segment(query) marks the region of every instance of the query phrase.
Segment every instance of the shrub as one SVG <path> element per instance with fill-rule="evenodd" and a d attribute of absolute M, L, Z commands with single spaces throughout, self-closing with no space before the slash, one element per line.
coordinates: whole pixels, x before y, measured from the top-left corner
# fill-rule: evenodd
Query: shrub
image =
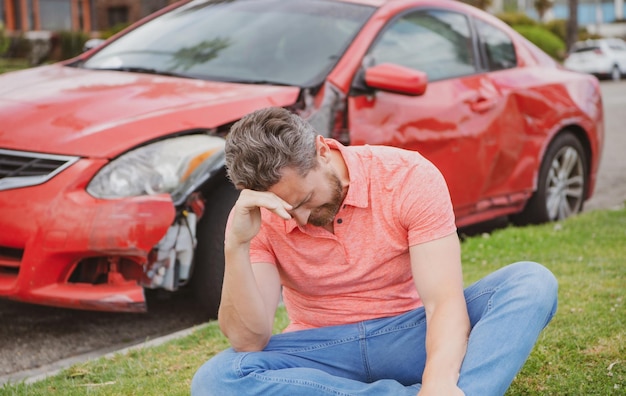
<path fill-rule="evenodd" d="M 9 49 L 10 43 L 10 38 L 6 35 L 3 23 L 0 20 L 0 56 L 4 55 L 7 51 Z"/>
<path fill-rule="evenodd" d="M 567 20 L 563 19 L 554 19 L 544 24 L 545 28 L 560 38 L 563 42 L 567 42 Z"/>
<path fill-rule="evenodd" d="M 105 39 L 107 39 L 112 36 L 129 26 L 129 23 L 119 23 L 105 30 L 100 34 L 100 38 Z"/>
<path fill-rule="evenodd" d="M 7 57 L 14 58 L 27 58 L 31 52 L 32 44 L 22 33 L 18 35 L 13 35 L 10 40 L 10 45 L 8 50 Z"/>
<path fill-rule="evenodd" d="M 579 27 L 578 32 L 578 36 L 577 41 L 582 41 L 590 39 L 598 39 L 603 38 L 603 36 L 599 34 L 594 33 L 590 33 L 587 29 L 583 27 Z"/>
<path fill-rule="evenodd" d="M 565 42 L 567 41 L 567 20 L 561 19 L 556 19 L 551 21 L 544 24 L 545 27 L 558 37 Z M 585 26 L 579 26 L 576 40 L 581 41 L 592 38 L 600 38 L 601 36 L 594 34 L 589 33 Z"/>
<path fill-rule="evenodd" d="M 538 25 L 538 22 L 533 19 L 524 13 L 518 12 L 506 12 L 508 13 L 503 13 L 496 15 L 497 17 L 510 26 L 533 26 Z"/>
<path fill-rule="evenodd" d="M 56 43 L 60 48 L 60 60 L 68 59 L 76 56 L 83 52 L 84 43 L 91 37 L 86 33 L 78 31 L 61 31 L 56 33 L 55 37 Z"/>
<path fill-rule="evenodd" d="M 562 60 L 566 53 L 566 46 L 563 40 L 547 29 L 538 25 L 533 26 L 529 25 L 517 25 L 512 27 L 519 33 L 532 42 L 556 60 Z"/>

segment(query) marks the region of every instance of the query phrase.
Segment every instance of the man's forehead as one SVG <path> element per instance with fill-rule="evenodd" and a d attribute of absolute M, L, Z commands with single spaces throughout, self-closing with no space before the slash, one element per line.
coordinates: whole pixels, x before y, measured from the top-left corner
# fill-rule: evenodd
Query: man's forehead
<path fill-rule="evenodd" d="M 292 205 L 298 205 L 303 201 L 311 194 L 315 187 L 315 181 L 316 181 L 314 172 L 308 172 L 306 176 L 304 176 L 292 168 L 286 168 L 281 172 L 282 176 L 278 183 L 269 188 L 269 191 L 275 194 Z"/>

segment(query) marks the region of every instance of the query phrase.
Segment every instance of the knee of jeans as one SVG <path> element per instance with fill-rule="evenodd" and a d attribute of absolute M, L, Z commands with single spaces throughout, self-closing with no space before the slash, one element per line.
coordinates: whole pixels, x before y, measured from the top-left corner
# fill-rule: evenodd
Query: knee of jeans
<path fill-rule="evenodd" d="M 191 396 L 220 395 L 227 394 L 223 391 L 236 374 L 233 371 L 232 357 L 233 353 L 228 350 L 218 354 L 203 364 L 196 372 L 193 377 L 191 384 Z"/>
<path fill-rule="evenodd" d="M 552 272 L 544 266 L 535 262 L 526 261 L 517 263 L 518 269 L 518 279 L 522 282 L 528 298 L 532 301 L 533 305 L 537 308 L 543 307 L 550 312 L 550 318 L 555 314 L 557 305 L 558 281 Z"/>

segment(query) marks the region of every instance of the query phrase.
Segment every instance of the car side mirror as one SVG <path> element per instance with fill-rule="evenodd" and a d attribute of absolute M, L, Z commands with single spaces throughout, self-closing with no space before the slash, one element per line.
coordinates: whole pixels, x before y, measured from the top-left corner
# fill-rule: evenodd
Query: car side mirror
<path fill-rule="evenodd" d="M 365 84 L 370 88 L 413 96 L 423 95 L 426 90 L 428 79 L 426 73 L 395 64 L 387 63 L 383 63 L 366 69 L 364 75 Z"/>

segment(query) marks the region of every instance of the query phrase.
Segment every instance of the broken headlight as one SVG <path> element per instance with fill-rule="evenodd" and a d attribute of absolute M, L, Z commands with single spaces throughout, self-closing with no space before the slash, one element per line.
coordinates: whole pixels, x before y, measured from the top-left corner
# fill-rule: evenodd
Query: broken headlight
<path fill-rule="evenodd" d="M 115 159 L 101 169 L 88 185 L 87 192 L 97 198 L 112 199 L 136 196 L 169 193 L 175 202 L 180 198 L 194 189 L 199 179 L 206 180 L 205 174 L 214 172 L 223 166 L 224 150 L 224 138 L 206 135 L 188 135 L 168 139 L 137 148 Z"/>

